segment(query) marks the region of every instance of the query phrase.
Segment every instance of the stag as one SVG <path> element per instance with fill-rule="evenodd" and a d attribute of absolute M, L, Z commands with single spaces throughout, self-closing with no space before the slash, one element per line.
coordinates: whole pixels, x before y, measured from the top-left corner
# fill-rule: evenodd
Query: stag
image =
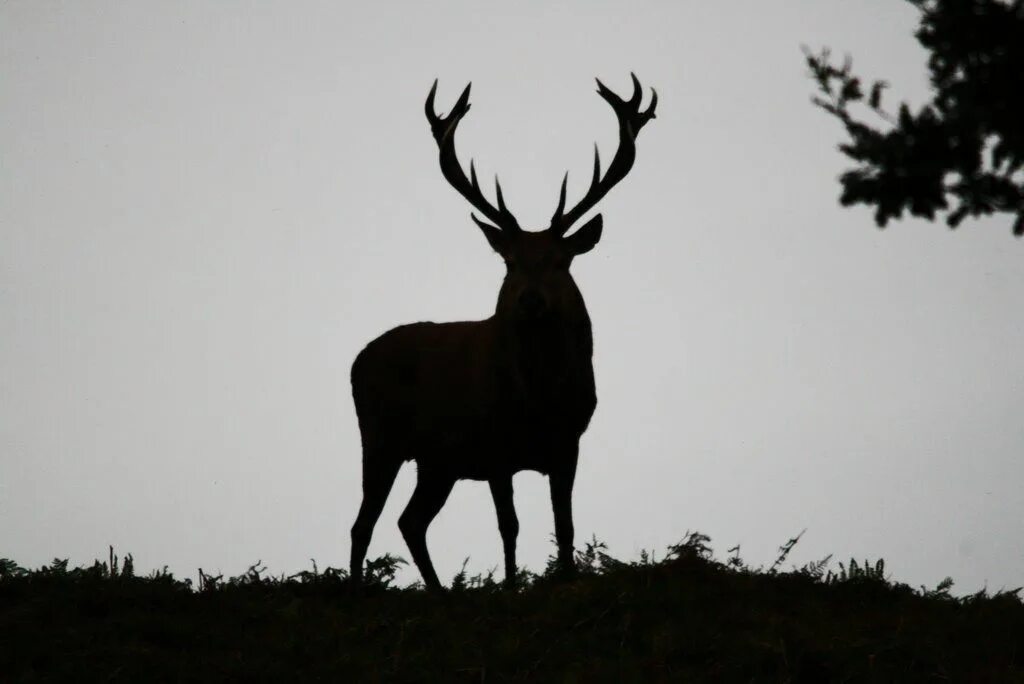
<path fill-rule="evenodd" d="M 363 497 L 352 531 L 350 575 L 358 585 L 371 535 L 403 461 L 417 461 L 417 485 L 398 522 L 401 533 L 428 589 L 441 588 L 426 546 L 426 531 L 460 478 L 489 482 L 503 544 L 505 581 L 512 585 L 516 575 L 516 543 L 519 526 L 513 500 L 513 474 L 530 469 L 549 476 L 559 566 L 566 572 L 574 571 L 572 498 L 580 441 L 596 406 L 590 322 L 584 301 L 568 269 L 574 257 L 592 250 L 602 234 L 602 215 L 596 215 L 569 236 L 567 231 L 628 174 L 634 162 L 636 134 L 655 114 L 657 95 L 653 88 L 649 107 L 641 112 L 642 88 L 633 74 L 634 93 L 626 101 L 597 80 L 598 93 L 612 108 L 618 120 L 619 146 L 604 176 L 596 144 L 592 182 L 581 201 L 565 212 L 567 173 L 561 185 L 558 204 L 547 229 L 525 232 L 505 204 L 498 178 L 494 178 L 497 207 L 483 195 L 471 160 L 468 179 L 455 151 L 455 130 L 470 108 L 470 83 L 446 117 L 435 113 L 436 79 L 426 101 L 425 112 L 438 147 L 441 172 L 446 180 L 488 221 L 470 216 L 507 266 L 494 314 L 486 320 L 448 323 L 420 322 L 396 327 L 370 342 L 355 358 L 350 376 L 362 443 Z"/>

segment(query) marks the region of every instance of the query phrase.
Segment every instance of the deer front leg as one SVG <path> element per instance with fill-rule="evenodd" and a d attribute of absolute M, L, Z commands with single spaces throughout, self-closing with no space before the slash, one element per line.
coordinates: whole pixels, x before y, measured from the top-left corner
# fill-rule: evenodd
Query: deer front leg
<path fill-rule="evenodd" d="M 574 530 L 572 514 L 572 493 L 576 468 L 575 452 L 570 463 L 563 467 L 552 471 L 549 476 L 550 489 L 554 516 L 555 534 L 558 551 L 558 561 L 562 571 L 569 575 L 575 574 L 576 568 L 574 558 Z"/>
<path fill-rule="evenodd" d="M 516 546 L 519 524 L 514 506 L 512 476 L 507 477 L 499 477 L 489 481 L 490 488 L 494 502 L 497 515 L 499 531 L 503 542 L 505 569 L 505 584 L 507 588 L 514 585 L 517 571 L 516 556 Z"/>

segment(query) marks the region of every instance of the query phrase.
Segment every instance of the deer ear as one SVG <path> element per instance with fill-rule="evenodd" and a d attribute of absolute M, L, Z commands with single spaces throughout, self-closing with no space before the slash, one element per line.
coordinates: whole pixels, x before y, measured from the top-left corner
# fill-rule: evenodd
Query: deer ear
<path fill-rule="evenodd" d="M 589 251 L 596 245 L 600 238 L 602 233 L 603 221 L 601 214 L 598 214 L 572 234 L 563 239 L 573 254 L 578 255 L 583 254 Z"/>
<path fill-rule="evenodd" d="M 504 256 L 507 245 L 507 241 L 505 233 L 500 229 L 494 226 L 479 220 L 474 214 L 470 214 L 472 219 L 484 234 L 492 248 L 499 254 Z"/>
<path fill-rule="evenodd" d="M 504 256 L 507 248 L 507 236 L 502 230 L 494 226 L 479 220 L 473 213 L 471 217 L 484 234 L 492 248 L 500 255 Z"/>

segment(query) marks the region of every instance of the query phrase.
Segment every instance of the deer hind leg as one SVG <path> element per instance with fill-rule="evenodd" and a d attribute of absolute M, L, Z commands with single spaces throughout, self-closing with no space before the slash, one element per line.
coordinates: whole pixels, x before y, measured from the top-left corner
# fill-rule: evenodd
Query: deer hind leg
<path fill-rule="evenodd" d="M 437 474 L 424 469 L 420 469 L 416 486 L 409 503 L 399 519 L 399 526 L 414 561 L 428 589 L 437 590 L 442 588 L 432 564 L 426 544 L 426 530 L 446 501 L 454 485 L 454 479 L 448 476 Z"/>
<path fill-rule="evenodd" d="M 378 452 L 375 459 L 370 451 L 364 451 L 363 468 L 363 496 L 360 508 L 351 530 L 352 543 L 351 547 L 350 576 L 355 584 L 361 583 L 363 565 L 374 527 L 382 511 L 401 465 L 401 459 L 386 457 Z"/>
<path fill-rule="evenodd" d="M 510 587 L 514 584 L 517 570 L 516 559 L 516 543 L 519 530 L 519 524 L 514 505 L 512 479 L 511 476 L 489 480 L 489 484 L 496 510 L 499 530 L 503 543 L 505 567 L 505 585 Z"/>

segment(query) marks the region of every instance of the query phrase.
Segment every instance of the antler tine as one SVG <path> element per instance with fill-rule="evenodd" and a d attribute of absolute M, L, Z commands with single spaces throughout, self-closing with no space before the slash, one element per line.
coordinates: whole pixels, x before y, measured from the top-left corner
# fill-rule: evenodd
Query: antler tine
<path fill-rule="evenodd" d="M 496 184 L 498 207 L 496 208 L 485 198 L 479 186 L 473 161 L 470 162 L 470 178 L 467 178 L 456 154 L 454 143 L 455 132 L 460 121 L 470 109 L 469 97 L 472 83 L 467 85 L 447 116 L 438 115 L 434 107 L 436 91 L 438 82 L 435 78 L 425 104 L 425 112 L 433 135 L 439 147 L 439 160 L 442 173 L 448 182 L 482 214 L 496 226 L 503 230 L 517 232 L 521 230 L 516 220 L 504 203 L 501 189 L 496 176 Z M 480 224 L 476 216 L 472 215 L 473 220 Z"/>
<path fill-rule="evenodd" d="M 631 72 L 630 74 L 634 90 L 629 102 L 632 107 L 638 108 L 642 98 L 642 87 L 635 73 Z"/>
<path fill-rule="evenodd" d="M 653 87 L 651 103 L 645 111 L 640 111 L 642 96 L 642 87 L 635 74 L 630 73 L 634 91 L 629 101 L 623 99 L 597 79 L 598 94 L 610 104 L 619 122 L 619 145 L 605 175 L 601 179 L 600 156 L 596 143 L 595 152 L 594 171 L 590 187 L 580 202 L 564 215 L 565 185 L 564 180 L 558 206 L 548 230 L 562 236 L 613 187 L 627 175 L 635 160 L 635 139 L 640 130 L 655 114 L 657 94 Z"/>
<path fill-rule="evenodd" d="M 428 119 L 432 126 L 433 127 L 434 122 L 438 120 L 438 116 L 436 114 L 434 105 L 436 92 L 438 84 L 438 79 L 435 79 L 429 92 L 425 105 L 425 112 Z"/>
<path fill-rule="evenodd" d="M 552 218 L 552 225 L 561 215 L 565 206 L 567 188 L 568 172 L 567 170 L 561 183 L 558 204 Z"/>
<path fill-rule="evenodd" d="M 471 184 L 474 189 L 479 192 L 480 191 L 477 177 L 473 160 L 471 158 L 470 166 L 470 170 Z"/>
<path fill-rule="evenodd" d="M 454 107 L 453 112 L 464 109 L 468 111 L 469 107 L 468 100 L 471 90 L 472 83 L 470 81 L 464 89 Z"/>
<path fill-rule="evenodd" d="M 498 204 L 498 209 L 503 213 L 509 213 L 503 199 L 503 196 L 499 180 L 497 174 L 495 174 L 495 178 L 496 196 Z"/>

